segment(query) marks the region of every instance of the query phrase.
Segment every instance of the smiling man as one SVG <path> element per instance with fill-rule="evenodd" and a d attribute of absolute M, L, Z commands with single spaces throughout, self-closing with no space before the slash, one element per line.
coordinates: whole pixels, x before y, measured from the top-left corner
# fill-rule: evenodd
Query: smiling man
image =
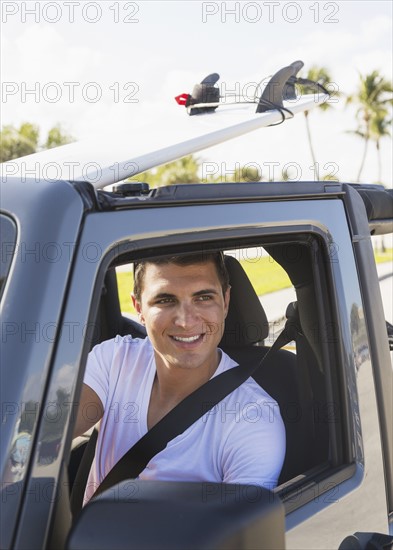
<path fill-rule="evenodd" d="M 75 435 L 80 435 L 101 419 L 96 453 L 90 473 L 84 499 L 86 503 L 107 474 L 120 459 L 140 438 L 181 401 L 213 377 L 231 368 L 239 368 L 233 360 L 217 347 L 222 336 L 230 298 L 230 288 L 223 256 L 221 252 L 145 260 L 136 264 L 134 272 L 135 284 L 132 299 L 140 321 L 146 327 L 147 339 L 119 337 L 96 346 L 90 354 L 86 370 Z M 250 378 L 184 432 L 168 443 L 165 449 L 153 457 L 139 477 L 145 479 L 197 481 L 254 484 L 271 488 L 276 485 L 285 455 L 285 431 L 277 404 L 253 379 Z"/>

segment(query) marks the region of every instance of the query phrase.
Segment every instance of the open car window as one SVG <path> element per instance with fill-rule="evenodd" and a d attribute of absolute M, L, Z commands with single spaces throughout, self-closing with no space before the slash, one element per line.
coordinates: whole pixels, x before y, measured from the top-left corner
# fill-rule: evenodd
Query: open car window
<path fill-rule="evenodd" d="M 316 495 L 301 490 L 301 498 L 294 500 L 291 495 L 312 479 L 323 479 L 350 460 L 342 440 L 341 414 L 338 397 L 339 363 L 335 360 L 337 337 L 334 333 L 333 313 L 326 298 L 329 294 L 329 267 L 335 252 L 334 247 L 327 247 L 315 238 L 304 236 L 300 239 L 274 240 L 262 245 L 228 247 L 223 253 L 240 266 L 252 290 L 245 293 L 242 278 L 232 282 L 232 303 L 236 314 L 228 314 L 226 333 L 220 345 L 225 352 L 240 364 L 246 361 L 261 362 L 266 352 L 286 326 L 292 326 L 292 337 L 268 364 L 263 364 L 253 378 L 278 402 L 286 426 L 287 440 L 287 454 L 277 490 L 288 503 L 288 510 L 295 508 Z M 130 334 L 136 337 L 145 338 L 145 329 L 139 323 L 130 298 L 133 287 L 133 262 L 126 262 L 121 265 L 112 266 L 106 274 L 98 317 L 100 339 L 114 337 L 118 334 Z M 255 299 L 260 303 L 263 313 L 255 312 L 251 303 Z M 317 490 L 323 491 L 332 485 L 320 483 Z M 326 265 L 326 274 L 322 276 L 318 264 Z M 113 304 L 114 291 L 117 296 Z"/>

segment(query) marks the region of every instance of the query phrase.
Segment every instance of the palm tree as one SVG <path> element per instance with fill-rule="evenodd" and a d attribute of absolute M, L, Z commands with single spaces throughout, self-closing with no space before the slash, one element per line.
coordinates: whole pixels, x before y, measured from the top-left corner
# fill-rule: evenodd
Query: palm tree
<path fill-rule="evenodd" d="M 27 122 L 23 122 L 18 128 L 12 125 L 7 125 L 2 128 L 0 132 L 0 163 L 4 162 L 32 154 L 40 150 L 54 147 L 74 141 L 72 137 L 64 133 L 60 124 L 58 124 L 49 130 L 46 142 L 41 145 L 39 144 L 40 130 L 38 125 Z"/>
<path fill-rule="evenodd" d="M 171 162 L 159 167 L 156 175 L 159 185 L 171 185 L 181 183 L 195 183 L 199 181 L 198 171 L 199 169 L 199 160 L 191 154 L 175 161 Z"/>
<path fill-rule="evenodd" d="M 28 155 L 36 152 L 38 147 L 39 133 L 39 129 L 37 125 L 25 122 L 21 124 L 19 128 L 9 125 L 3 127 L 0 133 L 1 150 L 0 155 L 0 162 L 4 162 Z"/>
<path fill-rule="evenodd" d="M 44 145 L 44 149 L 48 149 L 71 143 L 75 139 L 69 135 L 64 132 L 61 125 L 57 124 L 49 130 L 48 135 L 46 141 Z"/>
<path fill-rule="evenodd" d="M 380 109 L 371 120 L 370 129 L 370 137 L 375 141 L 377 153 L 378 165 L 378 183 L 382 183 L 382 166 L 380 150 L 380 142 L 383 137 L 390 137 L 391 133 L 390 131 L 392 124 L 392 118 L 389 118 L 388 112 L 384 109 Z"/>
<path fill-rule="evenodd" d="M 308 72 L 306 76 L 307 79 L 325 86 L 332 81 L 331 77 L 327 69 L 323 67 L 312 66 Z M 309 120 L 309 111 L 305 110 L 304 113 L 305 118 L 308 141 L 310 149 L 313 165 L 315 169 L 315 176 L 316 180 L 319 180 L 319 171 L 313 144 L 312 140 L 310 127 Z M 331 103 L 327 102 L 322 103 L 318 106 L 322 111 L 326 111 L 331 107 Z M 307 90 L 307 84 L 303 87 Z M 335 92 L 336 97 L 339 92 Z"/>
<path fill-rule="evenodd" d="M 353 103 L 357 103 L 358 107 L 356 115 L 359 122 L 358 127 L 353 133 L 361 137 L 364 141 L 364 147 L 360 165 L 357 177 L 359 183 L 364 166 L 367 154 L 369 141 L 373 136 L 378 144 L 376 148 L 379 148 L 379 140 L 383 135 L 387 135 L 387 131 L 386 127 L 387 123 L 388 111 L 387 106 L 392 104 L 393 98 L 386 95 L 393 93 L 392 83 L 379 74 L 378 70 L 374 70 L 370 74 L 363 76 L 359 73 L 359 86 L 357 92 L 347 98 L 347 104 Z M 385 133 L 379 135 L 380 130 Z M 380 137 L 376 138 L 377 134 Z"/>
<path fill-rule="evenodd" d="M 238 168 L 236 168 L 234 173 L 230 181 L 250 183 L 262 181 L 262 175 L 261 171 L 257 166 L 249 165 L 249 166 L 245 165 Z"/>

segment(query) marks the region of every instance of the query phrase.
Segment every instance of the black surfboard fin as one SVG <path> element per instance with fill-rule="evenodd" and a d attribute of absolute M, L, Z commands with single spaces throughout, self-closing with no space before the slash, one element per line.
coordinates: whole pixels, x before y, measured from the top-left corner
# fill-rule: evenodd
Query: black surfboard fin
<path fill-rule="evenodd" d="M 206 104 L 202 107 L 196 107 L 189 110 L 189 115 L 201 114 L 214 111 L 218 106 L 220 98 L 220 92 L 219 88 L 215 86 L 220 77 L 218 73 L 212 73 L 205 77 L 200 84 L 196 84 L 193 89 L 192 94 L 187 98 L 186 107 L 190 107 L 197 104 Z M 205 106 L 210 103 L 215 104 L 212 106 Z"/>
<path fill-rule="evenodd" d="M 201 82 L 201 84 L 211 85 L 213 86 L 216 84 L 220 77 L 218 73 L 211 73 L 211 74 L 204 78 Z"/>
<path fill-rule="evenodd" d="M 283 108 L 283 99 L 296 99 L 295 85 L 296 75 L 305 64 L 299 60 L 292 63 L 288 66 L 281 69 L 273 75 L 263 92 L 259 101 L 256 112 L 260 113 L 279 108 Z"/>

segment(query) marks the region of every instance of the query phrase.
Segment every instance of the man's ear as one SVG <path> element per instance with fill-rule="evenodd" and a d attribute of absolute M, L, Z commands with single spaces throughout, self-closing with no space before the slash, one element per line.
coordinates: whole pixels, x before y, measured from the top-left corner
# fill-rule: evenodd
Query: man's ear
<path fill-rule="evenodd" d="M 134 294 L 131 294 L 131 297 L 134 308 L 136 311 L 138 315 L 139 319 L 142 324 L 144 324 L 144 320 L 143 318 L 141 305 L 139 301 L 136 298 Z"/>
<path fill-rule="evenodd" d="M 225 319 L 227 315 L 228 314 L 230 299 L 230 293 L 231 287 L 229 284 L 228 287 L 224 295 L 224 303 Z"/>

